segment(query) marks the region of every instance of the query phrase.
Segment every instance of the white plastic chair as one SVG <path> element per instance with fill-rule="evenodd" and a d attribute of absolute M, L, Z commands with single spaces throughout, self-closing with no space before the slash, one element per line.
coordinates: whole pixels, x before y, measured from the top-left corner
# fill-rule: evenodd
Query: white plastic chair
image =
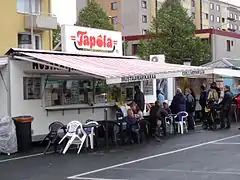
<path fill-rule="evenodd" d="M 59 144 L 61 144 L 65 138 L 67 138 L 69 139 L 63 151 L 63 154 L 67 153 L 66 152 L 72 144 L 77 144 L 79 146 L 78 151 L 77 153 L 79 154 L 82 147 L 86 139 L 87 135 L 85 131 L 83 130 L 82 123 L 81 123 L 78 121 L 74 120 L 74 121 L 69 122 L 67 126 L 67 132 L 64 136 L 60 141 Z"/>
<path fill-rule="evenodd" d="M 170 132 L 172 135 L 173 132 L 173 128 L 174 130 L 173 125 L 174 127 L 173 121 L 174 123 L 174 118 L 177 116 L 173 114 L 169 114 L 169 115 L 165 117 L 165 121 L 166 127 L 168 126 L 169 127 L 170 125 Z"/>
<path fill-rule="evenodd" d="M 95 127 L 91 127 L 91 128 L 86 129 L 87 133 L 87 137 L 88 137 L 86 140 L 86 147 L 89 147 L 89 140 L 90 142 L 90 148 L 93 149 L 94 149 L 94 141 L 95 131 L 94 133 Z M 86 124 L 84 125 L 92 125 L 90 124 L 98 126 L 99 125 L 98 122 L 94 121 L 86 121 Z"/>
<path fill-rule="evenodd" d="M 185 126 L 185 131 L 188 132 L 188 128 L 187 121 L 188 113 L 184 111 L 182 111 L 178 113 L 175 117 L 175 118 L 179 118 L 180 116 L 180 118 L 177 122 L 175 119 L 175 122 L 178 126 L 178 133 L 179 133 L 183 134 L 184 132 L 184 128 Z"/>

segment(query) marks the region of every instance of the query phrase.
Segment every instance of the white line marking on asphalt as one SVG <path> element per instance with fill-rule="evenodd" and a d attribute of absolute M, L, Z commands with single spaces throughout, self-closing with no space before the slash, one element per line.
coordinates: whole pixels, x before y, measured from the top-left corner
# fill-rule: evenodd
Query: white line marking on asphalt
<path fill-rule="evenodd" d="M 76 177 L 73 179 L 78 180 L 129 180 L 127 179 L 113 179 L 99 178 L 95 178 L 81 177 Z"/>
<path fill-rule="evenodd" d="M 25 159 L 33 157 L 41 156 L 45 154 L 43 153 L 36 153 L 38 154 L 34 154 L 23 156 L 17 157 L 5 159 L 4 160 L 0 160 L 0 163 L 8 162 L 18 160 Z M 51 154 L 55 152 L 54 151 L 51 151 L 47 152 L 47 154 Z"/>
<path fill-rule="evenodd" d="M 159 157 L 168 155 L 173 154 L 184 151 L 199 147 L 216 143 L 222 141 L 238 137 L 240 137 L 240 135 L 233 135 L 235 136 L 231 136 L 207 142 L 198 144 L 191 146 L 167 152 L 154 155 L 145 157 L 143 158 L 138 159 L 126 162 L 117 164 L 110 166 L 90 171 L 75 175 L 68 177 L 68 179 L 73 179 L 77 177 L 85 176 L 91 174 L 103 171 L 120 167 L 122 166 L 131 164 L 147 160 L 157 158 Z"/>
<path fill-rule="evenodd" d="M 213 144 L 220 145 L 240 145 L 240 143 L 235 142 L 231 142 L 227 143 L 226 141 L 226 143 L 222 142 L 224 143 L 218 142 L 217 143 L 213 143 Z"/>
<path fill-rule="evenodd" d="M 193 170 L 189 170 L 173 169 L 153 169 L 137 168 L 138 169 L 132 168 L 113 168 L 117 170 L 134 171 L 154 171 L 169 172 L 173 172 L 190 173 L 195 173 L 210 174 L 214 174 L 218 175 L 216 174 L 223 175 L 240 175 L 240 172 L 228 171 L 203 171 Z"/>

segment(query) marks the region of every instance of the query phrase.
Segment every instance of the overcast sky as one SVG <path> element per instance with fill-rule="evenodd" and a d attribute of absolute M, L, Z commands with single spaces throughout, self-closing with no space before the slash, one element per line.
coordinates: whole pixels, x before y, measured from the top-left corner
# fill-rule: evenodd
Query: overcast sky
<path fill-rule="evenodd" d="M 54 14 L 57 15 L 59 23 L 62 24 L 66 24 L 73 25 L 76 21 L 76 0 L 52 0 L 52 9 Z M 222 0 L 222 1 L 234 4 L 238 6 L 240 6 L 240 0 Z"/>

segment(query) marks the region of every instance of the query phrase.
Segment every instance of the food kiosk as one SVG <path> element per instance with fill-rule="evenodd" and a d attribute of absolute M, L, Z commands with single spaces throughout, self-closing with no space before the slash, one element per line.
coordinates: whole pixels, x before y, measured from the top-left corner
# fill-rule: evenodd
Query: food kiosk
<path fill-rule="evenodd" d="M 32 124 L 32 135 L 34 141 L 41 140 L 44 135 L 48 133 L 48 125 L 55 121 L 60 121 L 65 124 L 73 120 L 78 120 L 84 122 L 88 119 L 99 120 L 104 120 L 104 108 L 108 109 L 108 119 L 113 120 L 116 113 L 115 104 L 121 102 L 121 103 L 131 99 L 134 93 L 133 89 L 134 85 L 138 84 L 146 95 L 151 93 L 156 90 L 150 87 L 151 83 L 157 79 L 179 77 L 184 77 L 190 74 L 208 74 L 212 73 L 212 69 L 208 67 L 198 67 L 161 63 L 156 63 L 138 59 L 131 57 L 125 57 L 118 53 L 122 48 L 116 44 L 121 43 L 121 39 L 117 40 L 110 38 L 116 38 L 117 34 L 111 36 L 109 32 L 93 31 L 88 30 L 89 39 L 93 39 L 101 35 L 103 38 L 103 43 L 101 47 L 108 50 L 112 48 L 112 53 L 101 53 L 75 52 L 62 52 L 34 50 L 12 48 L 6 53 L 7 57 L 0 61 L 1 72 L 0 91 L 0 100 L 4 106 L 1 107 L 1 116 L 7 115 L 12 117 L 24 115 L 30 115 L 34 117 Z M 71 33 L 66 34 L 68 43 L 72 48 L 76 46 L 79 47 L 84 44 L 79 43 L 79 37 L 72 38 L 80 34 L 78 33 L 89 29 L 78 27 L 71 27 Z M 84 46 L 89 45 L 87 39 Z M 95 47 L 92 43 L 91 48 Z M 150 101 L 155 101 L 155 98 Z"/>

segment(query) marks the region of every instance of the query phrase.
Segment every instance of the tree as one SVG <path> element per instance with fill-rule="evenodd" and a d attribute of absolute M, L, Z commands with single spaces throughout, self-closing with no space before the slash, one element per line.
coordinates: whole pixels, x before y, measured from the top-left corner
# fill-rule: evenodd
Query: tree
<path fill-rule="evenodd" d="M 143 58 L 149 57 L 150 54 L 164 54 L 166 57 L 166 62 L 171 63 L 182 64 L 182 60 L 185 58 L 191 58 L 192 62 L 192 65 L 199 65 L 209 60 L 210 48 L 208 44 L 203 42 L 195 36 L 195 32 L 196 28 L 193 23 L 192 18 L 188 16 L 187 11 L 182 6 L 180 0 L 166 0 L 162 5 L 162 7 L 157 11 L 156 18 L 153 19 L 152 25 L 148 33 L 150 38 L 150 39 L 140 43 L 139 51 L 139 55 Z"/>
<path fill-rule="evenodd" d="M 54 29 L 52 34 L 52 38 L 53 48 L 57 46 L 57 45 L 61 40 L 61 28 L 59 24 L 57 25 L 57 29 Z"/>
<path fill-rule="evenodd" d="M 86 27 L 97 28 L 99 29 L 114 30 L 113 24 L 111 23 L 110 18 L 107 14 L 101 7 L 100 5 L 95 2 L 95 0 L 90 0 L 92 1 L 88 1 L 87 6 L 80 11 L 78 17 L 76 25 Z"/>

